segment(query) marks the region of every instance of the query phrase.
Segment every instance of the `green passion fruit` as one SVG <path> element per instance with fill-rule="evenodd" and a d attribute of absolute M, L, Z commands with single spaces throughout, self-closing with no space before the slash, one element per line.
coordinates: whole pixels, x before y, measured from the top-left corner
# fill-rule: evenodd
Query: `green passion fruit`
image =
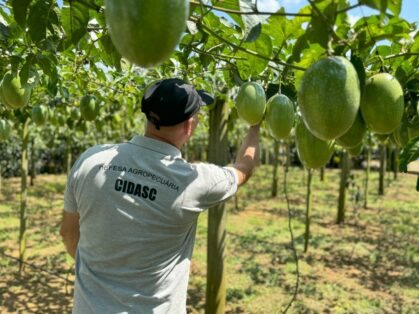
<path fill-rule="evenodd" d="M 374 133 L 383 134 L 387 134 L 391 133 L 400 125 L 404 110 L 404 101 L 402 88 L 398 81 L 391 75 L 387 73 L 380 73 L 373 76 L 367 80 L 361 102 L 361 113 L 367 125 Z"/>
<path fill-rule="evenodd" d="M 346 58 L 340 57 L 330 57 L 321 59 L 309 67 L 303 75 L 300 86 L 298 96 L 299 107 L 303 118 L 310 132 L 320 139 L 325 141 L 335 139 L 345 134 L 353 124 L 360 106 L 360 85 L 357 73 L 354 67 Z"/>
<path fill-rule="evenodd" d="M 336 138 L 336 143 L 340 145 L 345 148 L 349 148 L 357 146 L 362 140 L 366 132 L 366 126 L 363 120 L 361 113 L 358 111 L 358 113 L 356 117 L 354 122 L 348 131 L 342 136 L 337 139 Z"/>
<path fill-rule="evenodd" d="M 418 135 L 419 137 L 419 126 L 415 126 L 417 127 L 408 127 L 408 136 L 409 140 L 410 140 L 417 137 Z"/>
<path fill-rule="evenodd" d="M 312 134 L 306 126 L 303 120 L 300 117 L 297 121 L 296 130 L 296 141 L 297 151 L 299 158 L 303 164 L 307 168 L 320 168 L 326 165 L 330 159 L 333 152 L 334 141 L 324 141 L 318 138 Z"/>
<path fill-rule="evenodd" d="M 38 105 L 32 108 L 31 116 L 36 125 L 42 125 L 46 122 L 48 115 L 48 109 L 46 106 L 42 105 Z"/>
<path fill-rule="evenodd" d="M 347 148 L 349 154 L 354 157 L 357 156 L 361 153 L 363 146 L 362 140 L 361 142 L 356 145 L 356 146 L 349 148 Z"/>
<path fill-rule="evenodd" d="M 0 119 L 0 140 L 6 140 L 10 137 L 11 131 L 11 127 L 10 123 L 6 120 L 4 119 Z"/>
<path fill-rule="evenodd" d="M 278 94 L 273 96 L 268 100 L 267 104 L 267 108 L 265 120 L 268 128 L 272 136 L 277 140 L 284 139 L 288 137 L 293 126 L 294 122 L 295 115 L 294 106 L 290 99 L 284 95 Z"/>
<path fill-rule="evenodd" d="M 245 82 L 240 88 L 236 99 L 235 106 L 237 110 L 238 116 L 250 125 L 255 125 L 261 122 L 263 118 L 266 108 L 266 98 L 265 93 L 261 85 L 255 82 Z"/>
<path fill-rule="evenodd" d="M 5 74 L 5 75 L 2 81 L 1 87 L 2 91 L 2 96 L 6 106 L 7 106 L 11 109 L 17 109 L 21 108 L 26 105 L 29 101 L 31 93 L 31 89 L 27 87 L 22 87 L 19 76 L 15 76 L 9 72 Z"/>
<path fill-rule="evenodd" d="M 174 50 L 186 28 L 186 22 L 189 12 L 189 1 L 185 0 L 161 0 L 157 1 L 143 0 L 105 0 L 105 12 L 107 25 L 111 39 L 119 53 L 126 59 L 143 67 L 150 67 L 158 65 L 167 59 Z"/>
<path fill-rule="evenodd" d="M 83 96 L 80 102 L 80 113 L 83 118 L 87 121 L 91 121 L 95 119 L 99 113 L 99 105 L 97 100 L 95 96 L 90 95 L 86 95 L 84 96 Z"/>
<path fill-rule="evenodd" d="M 395 141 L 397 146 L 403 147 L 408 143 L 409 139 L 408 131 L 408 127 L 406 123 L 402 122 L 396 129 L 393 133 L 393 137 Z"/>

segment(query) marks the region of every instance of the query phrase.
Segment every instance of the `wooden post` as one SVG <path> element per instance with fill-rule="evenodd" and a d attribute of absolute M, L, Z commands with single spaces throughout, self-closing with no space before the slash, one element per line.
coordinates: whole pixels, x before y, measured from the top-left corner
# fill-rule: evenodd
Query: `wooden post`
<path fill-rule="evenodd" d="M 338 202 L 337 223 L 337 224 L 341 224 L 344 223 L 345 215 L 346 192 L 348 177 L 349 179 L 350 167 L 350 160 L 348 154 L 348 153 L 345 149 L 343 153 L 342 151 L 341 168 L 340 185 Z"/>
<path fill-rule="evenodd" d="M 320 180 L 321 182 L 325 182 L 325 167 L 321 167 L 320 170 Z"/>
<path fill-rule="evenodd" d="M 226 229 L 225 231 L 226 220 L 225 203 L 209 208 L 208 217 L 207 269 L 206 302 L 205 314 L 221 314 L 225 312 L 226 294 L 225 254 L 224 254 L 226 239 Z M 217 98 L 215 101 L 215 107 L 210 111 L 209 128 L 209 140 L 208 161 L 220 165 L 226 165 L 229 161 L 228 150 L 229 148 L 227 134 L 228 108 L 224 99 Z"/>
<path fill-rule="evenodd" d="M 310 220 L 312 201 L 312 194 L 311 190 L 312 176 L 312 170 L 310 167 L 307 171 L 308 176 L 307 183 L 306 207 L 305 233 L 304 238 L 305 239 L 304 246 L 304 252 L 307 252 L 309 243 L 310 235 L 310 226 L 311 218 Z"/>
<path fill-rule="evenodd" d="M 364 199 L 364 208 L 367 209 L 368 205 L 368 187 L 370 172 L 371 154 L 371 147 L 369 146 L 368 145 L 366 150 L 367 154 L 367 163 L 365 173 L 365 180 Z"/>
<path fill-rule="evenodd" d="M 31 140 L 31 144 L 30 149 L 31 147 L 30 160 L 30 186 L 34 186 L 34 184 L 36 177 L 36 172 L 35 165 L 36 161 L 35 156 L 35 140 L 33 137 Z"/>
<path fill-rule="evenodd" d="M 66 142 L 66 170 L 67 178 L 69 175 L 71 170 L 72 164 L 72 147 L 71 138 L 69 137 L 67 137 Z"/>
<path fill-rule="evenodd" d="M 386 147 L 384 144 L 380 144 L 380 165 L 379 178 L 378 195 L 384 195 L 385 191 L 385 183 L 386 163 Z"/>
<path fill-rule="evenodd" d="M 393 172 L 393 165 L 394 151 L 390 145 L 386 145 L 386 164 L 387 182 L 387 187 L 389 187 L 391 183 L 391 172 Z"/>
<path fill-rule="evenodd" d="M 22 273 L 24 263 L 26 259 L 26 240 L 27 236 L 26 232 L 27 214 L 27 187 L 28 165 L 28 150 L 29 132 L 28 130 L 29 120 L 28 118 L 24 124 L 23 122 L 21 133 L 22 144 L 21 163 L 21 188 L 20 211 L 20 219 L 19 242 L 19 273 Z"/>
<path fill-rule="evenodd" d="M 396 180 L 398 179 L 398 175 L 399 157 L 399 148 L 396 147 L 393 152 L 393 179 Z"/>
<path fill-rule="evenodd" d="M 270 164 L 270 150 L 269 145 L 266 145 L 265 148 L 265 164 L 268 165 Z"/>
<path fill-rule="evenodd" d="M 2 166 L 0 161 L 0 195 L 2 192 Z"/>
<path fill-rule="evenodd" d="M 274 151 L 273 170 L 273 174 L 271 190 L 271 197 L 275 197 L 277 196 L 278 184 L 278 175 L 279 155 L 279 141 L 275 140 L 274 143 Z"/>
<path fill-rule="evenodd" d="M 187 141 L 183 146 L 182 149 L 182 155 L 184 159 L 188 160 L 189 158 L 189 145 Z"/>
<path fill-rule="evenodd" d="M 290 141 L 288 138 L 285 142 L 286 146 L 286 157 L 285 166 L 285 170 L 288 174 L 289 167 L 291 166 L 291 146 Z"/>

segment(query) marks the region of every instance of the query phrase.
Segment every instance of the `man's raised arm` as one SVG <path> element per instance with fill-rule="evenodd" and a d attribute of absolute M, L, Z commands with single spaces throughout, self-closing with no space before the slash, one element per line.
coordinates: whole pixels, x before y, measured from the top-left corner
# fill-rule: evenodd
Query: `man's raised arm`
<path fill-rule="evenodd" d="M 254 169 L 259 163 L 259 140 L 260 124 L 253 126 L 251 126 L 237 154 L 235 162 L 233 166 L 236 170 L 238 175 L 238 184 L 239 186 L 245 183 L 252 174 Z"/>

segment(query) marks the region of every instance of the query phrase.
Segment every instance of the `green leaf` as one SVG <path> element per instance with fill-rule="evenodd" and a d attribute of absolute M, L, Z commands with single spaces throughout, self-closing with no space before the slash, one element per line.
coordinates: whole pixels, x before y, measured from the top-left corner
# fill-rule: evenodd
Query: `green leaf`
<path fill-rule="evenodd" d="M 89 20 L 89 9 L 81 3 L 72 1 L 69 6 L 67 5 L 63 7 L 62 12 L 62 24 L 66 34 L 70 41 L 75 45 L 79 42 L 79 41 L 87 32 L 87 27 Z"/>
<path fill-rule="evenodd" d="M 311 20 L 311 25 L 307 32 L 308 39 L 310 43 L 319 43 L 322 47 L 327 48 L 330 32 L 329 28 L 333 26 L 335 22 L 337 5 L 333 2 L 323 8 L 323 6 L 327 4 L 326 2 L 317 5 L 322 14 L 320 15 L 314 8 Z"/>
<path fill-rule="evenodd" d="M 349 19 L 349 15 L 345 12 L 338 15 L 336 18 L 335 25 L 338 27 L 335 29 L 335 33 L 341 38 L 347 38 L 349 37 L 349 33 L 351 29 L 351 24 Z M 339 9 L 342 9 L 340 6 Z"/>
<path fill-rule="evenodd" d="M 121 70 L 121 63 L 120 65 L 121 56 L 116 49 L 112 42 L 111 38 L 106 34 L 100 38 L 99 43 L 103 50 L 101 54 L 102 59 L 106 65 L 113 66 L 119 71 Z"/>
<path fill-rule="evenodd" d="M 297 65 L 304 68 L 309 68 L 312 64 L 320 59 L 325 54 L 326 50 L 325 48 L 320 45 L 321 44 L 315 43 L 317 44 L 310 44 L 308 48 L 303 50 L 302 55 L 300 62 L 296 63 L 296 65 Z M 297 90 L 299 90 L 300 83 L 301 79 L 305 72 L 301 71 L 296 71 L 295 74 L 295 85 Z"/>
<path fill-rule="evenodd" d="M 7 23 L 5 24 L 9 24 L 12 23 L 14 19 L 12 15 L 10 13 L 9 9 L 4 9 L 4 8 L 0 6 L 0 15 L 4 20 Z"/>
<path fill-rule="evenodd" d="M 376 9 L 380 11 L 382 15 L 386 12 L 387 8 L 387 4 L 388 0 L 359 0 L 359 3 L 370 7 L 371 8 Z"/>
<path fill-rule="evenodd" d="M 402 172 L 407 172 L 407 165 L 411 162 L 419 158 L 419 136 L 417 136 L 409 141 L 401 152 L 399 162 L 400 162 L 399 166 L 399 170 Z"/>
<path fill-rule="evenodd" d="M 215 0 L 217 1 L 213 1 L 213 5 L 217 7 L 223 8 L 231 10 L 240 11 L 240 5 L 239 0 Z M 229 15 L 240 27 L 244 28 L 244 24 L 242 19 L 240 15 L 235 14 L 231 14 Z"/>
<path fill-rule="evenodd" d="M 284 16 L 278 15 L 271 15 L 268 19 L 266 24 L 263 24 L 264 33 L 271 36 L 275 47 L 281 47 L 283 48 L 287 46 L 287 40 L 293 40 L 297 39 L 296 47 L 294 56 L 298 56 L 296 61 L 299 61 L 299 55 L 302 49 L 308 47 L 308 43 L 306 47 L 302 47 L 307 43 L 306 38 L 306 28 L 302 25 L 311 21 L 311 17 L 307 16 L 297 16 L 292 19 L 288 19 Z M 298 13 L 311 14 L 311 6 L 304 6 Z M 286 13 L 283 7 L 276 12 L 282 13 Z"/>
<path fill-rule="evenodd" d="M 47 90 L 51 96 L 56 96 L 56 95 L 58 91 L 58 81 L 54 79 L 49 79 L 47 85 Z"/>
<path fill-rule="evenodd" d="M 96 64 L 92 62 L 90 65 L 91 68 L 96 74 L 100 81 L 105 82 L 107 80 L 106 77 L 106 76 L 102 68 L 97 67 L 97 65 Z"/>
<path fill-rule="evenodd" d="M 29 78 L 30 72 L 32 68 L 33 58 L 34 60 L 34 56 L 33 54 L 29 54 L 26 58 L 26 62 L 23 64 L 22 68 L 19 73 L 20 79 L 22 86 L 25 86 L 27 83 Z"/>
<path fill-rule="evenodd" d="M 242 18 L 245 28 L 244 38 L 249 38 L 250 34 L 255 26 L 264 22 L 263 18 L 261 16 L 257 15 L 243 15 Z M 257 9 L 255 4 L 253 0 L 240 0 L 240 10 L 244 12 L 257 12 Z"/>
<path fill-rule="evenodd" d="M 362 59 L 359 56 L 355 55 L 351 55 L 351 59 L 350 60 L 357 72 L 360 84 L 361 95 L 362 94 L 363 94 L 364 89 L 366 80 L 366 76 L 365 69 Z"/>
<path fill-rule="evenodd" d="M 272 96 L 277 94 L 279 93 L 279 89 L 280 85 L 278 84 L 273 83 L 269 83 L 266 90 L 266 99 L 269 100 Z"/>
<path fill-rule="evenodd" d="M 14 55 L 10 57 L 10 61 L 11 69 L 12 73 L 18 73 L 18 69 L 20 65 L 24 60 L 21 56 L 15 55 Z"/>
<path fill-rule="evenodd" d="M 47 75 L 51 82 L 52 81 L 56 86 L 56 82 L 58 82 L 58 75 L 57 66 L 56 66 L 58 61 L 52 53 L 48 54 L 38 54 L 36 57 L 36 62 L 42 70 L 45 75 Z"/>
<path fill-rule="evenodd" d="M 375 51 L 370 54 L 373 55 L 381 55 L 379 56 L 384 57 L 388 55 L 392 54 L 392 50 L 390 46 L 386 45 L 380 45 L 376 47 Z"/>
<path fill-rule="evenodd" d="M 10 34 L 9 28 L 7 26 L 0 22 L 0 40 L 4 40 L 8 38 L 9 38 Z"/>
<path fill-rule="evenodd" d="M 399 15 L 401 11 L 402 1 L 400 0 L 360 0 L 359 2 L 360 4 L 364 4 L 374 9 L 376 9 L 380 11 L 383 17 L 384 14 L 387 10 L 388 9 L 397 16 Z"/>
<path fill-rule="evenodd" d="M 371 46 L 374 46 L 378 41 L 386 39 L 396 41 L 403 38 L 407 40 L 411 40 L 409 34 L 411 31 L 411 27 L 410 23 L 403 19 L 396 17 L 387 16 L 388 18 L 381 21 L 380 16 L 373 16 L 365 17 L 359 20 L 354 26 L 355 32 L 359 33 L 358 38 L 358 48 L 362 50 Z"/>
<path fill-rule="evenodd" d="M 244 41 L 245 42 L 253 42 L 257 40 L 261 33 L 262 29 L 262 25 L 263 24 L 259 23 L 252 28 L 247 36 Z"/>
<path fill-rule="evenodd" d="M 395 14 L 397 16 L 401 15 L 400 14 L 402 5 L 402 1 L 400 0 L 401 1 L 396 0 L 398 1 L 390 1 L 388 2 L 388 6 L 389 10 Z"/>
<path fill-rule="evenodd" d="M 409 62 L 402 62 L 397 68 L 395 72 L 395 75 L 400 84 L 404 87 L 411 74 L 417 71 Z"/>
<path fill-rule="evenodd" d="M 14 17 L 19 26 L 20 26 L 25 29 L 26 24 L 27 14 L 28 8 L 32 0 L 12 0 L 12 5 Z"/>
<path fill-rule="evenodd" d="M 266 24 L 264 24 L 263 29 L 264 27 L 264 32 L 272 37 L 274 47 L 275 46 L 281 46 L 284 40 L 286 40 L 288 36 L 287 29 L 287 25 L 292 23 L 288 21 L 287 20 L 285 16 L 277 15 L 271 15 L 268 19 Z M 276 12 L 282 13 L 286 12 L 285 11 L 283 7 L 281 9 Z"/>
<path fill-rule="evenodd" d="M 237 54 L 238 59 L 237 64 L 241 77 L 246 78 L 250 76 L 256 76 L 263 72 L 267 66 L 269 61 L 254 55 L 247 53 L 243 51 L 239 51 Z M 270 58 L 272 54 L 272 42 L 269 36 L 263 33 L 262 33 L 256 41 L 249 43 L 244 43 L 242 46 L 247 49 L 267 58 Z"/>
<path fill-rule="evenodd" d="M 50 12 L 52 11 L 55 4 L 55 0 L 37 0 L 30 8 L 28 19 L 29 34 L 31 38 L 34 42 L 39 42 L 46 38 L 46 32 L 49 19 Z"/>
<path fill-rule="evenodd" d="M 303 50 L 309 48 L 309 43 L 307 39 L 307 33 L 305 33 L 299 37 L 296 42 L 294 46 L 293 45 L 292 57 L 295 62 L 300 62 L 301 58 L 301 54 Z"/>

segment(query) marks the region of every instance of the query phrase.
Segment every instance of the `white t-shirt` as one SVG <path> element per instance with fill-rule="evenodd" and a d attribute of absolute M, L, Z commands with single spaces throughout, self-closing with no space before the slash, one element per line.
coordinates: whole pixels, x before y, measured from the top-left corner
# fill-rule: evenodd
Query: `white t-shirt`
<path fill-rule="evenodd" d="M 76 255 L 76 277 L 73 313 L 175 313 L 186 313 L 186 295 L 189 277 L 190 261 L 194 245 L 198 215 L 205 209 L 221 202 L 234 195 L 237 189 L 237 174 L 233 169 L 204 163 L 192 164 L 182 159 L 180 151 L 172 145 L 146 137 L 136 136 L 129 142 L 115 145 L 101 145 L 88 149 L 73 166 L 65 193 L 65 211 L 80 213 L 80 238 Z"/>

